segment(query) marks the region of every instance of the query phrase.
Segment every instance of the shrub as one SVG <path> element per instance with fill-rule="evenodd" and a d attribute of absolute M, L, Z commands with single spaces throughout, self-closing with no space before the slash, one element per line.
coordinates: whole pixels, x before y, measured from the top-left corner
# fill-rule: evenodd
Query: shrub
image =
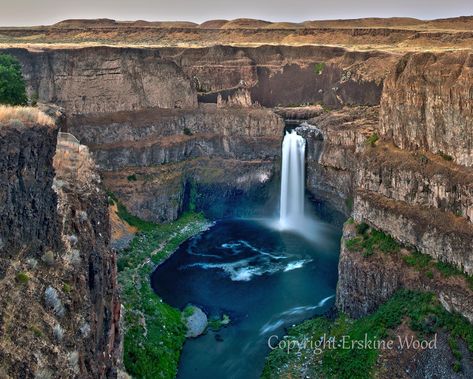
<path fill-rule="evenodd" d="M 22 74 L 20 65 L 17 59 L 8 54 L 0 54 L 0 104 L 21 105 L 26 105 L 28 100 L 26 93 L 26 86 Z"/>
<path fill-rule="evenodd" d="M 415 250 L 409 255 L 407 255 L 403 256 L 403 259 L 406 264 L 419 270 L 421 270 L 429 267 L 431 262 L 431 257 L 425 254 L 420 253 L 419 251 Z"/>
<path fill-rule="evenodd" d="M 400 244 L 390 236 L 382 232 L 375 229 L 370 229 L 366 223 L 361 223 L 355 226 L 358 234 L 358 236 L 346 241 L 345 245 L 349 251 L 356 252 L 361 252 L 366 257 L 372 255 L 377 250 L 386 253 L 392 253 L 400 251 Z"/>
<path fill-rule="evenodd" d="M 47 307 L 53 310 L 54 314 L 55 314 L 60 317 L 63 317 L 65 313 L 65 310 L 63 305 L 59 297 L 57 292 L 53 287 L 49 286 L 45 291 L 45 302 Z"/>
<path fill-rule="evenodd" d="M 16 276 L 17 281 L 22 284 L 27 284 L 30 278 L 29 277 L 25 272 L 18 272 Z"/>
<path fill-rule="evenodd" d="M 190 317 L 194 314 L 195 310 L 194 306 L 190 305 L 188 305 L 184 308 L 183 312 L 183 316 L 186 318 Z"/>
<path fill-rule="evenodd" d="M 357 225 L 356 224 L 356 229 L 357 233 L 362 235 L 366 233 L 367 230 L 368 232 L 369 226 L 369 225 L 363 222 Z"/>
<path fill-rule="evenodd" d="M 54 253 L 53 252 L 49 250 L 50 251 L 46 251 L 41 258 L 41 259 L 46 265 L 50 266 L 54 265 L 55 261 Z"/>
<path fill-rule="evenodd" d="M 231 321 L 229 316 L 225 314 L 224 314 L 222 318 L 223 319 L 217 318 L 213 318 L 209 320 L 208 325 L 209 329 L 213 330 L 214 331 L 218 331 L 223 327 L 227 326 Z"/>
<path fill-rule="evenodd" d="M 372 133 L 370 137 L 367 138 L 366 143 L 368 145 L 372 147 L 374 147 L 376 143 L 379 139 L 379 137 L 377 133 Z"/>
<path fill-rule="evenodd" d="M 15 128 L 20 128 L 24 127 L 24 123 L 21 120 L 17 119 L 10 119 L 8 125 Z"/>
<path fill-rule="evenodd" d="M 30 327 L 30 329 L 37 338 L 38 336 L 38 338 L 43 336 L 43 335 L 42 331 L 36 326 L 34 325 Z"/>
<path fill-rule="evenodd" d="M 79 369 L 79 353 L 76 351 L 74 351 L 68 354 L 68 363 L 70 368 L 73 372 L 78 373 Z"/>
<path fill-rule="evenodd" d="M 53 378 L 53 374 L 52 371 L 46 368 L 42 368 L 35 372 L 35 374 L 34 378 L 37 379 L 51 379 Z"/>
<path fill-rule="evenodd" d="M 325 63 L 321 62 L 314 64 L 314 71 L 317 75 L 321 75 L 322 74 L 325 67 Z"/>
<path fill-rule="evenodd" d="M 70 253 L 66 255 L 65 256 L 66 261 L 74 266 L 79 266 L 81 262 L 80 251 L 76 249 L 72 249 Z"/>
<path fill-rule="evenodd" d="M 135 227 L 141 231 L 148 231 L 152 230 L 156 227 L 155 223 L 143 220 L 136 216 L 131 214 L 124 205 L 119 202 L 117 204 L 118 211 L 117 213 L 120 218 L 131 226 Z"/>
<path fill-rule="evenodd" d="M 429 161 L 428 157 L 424 154 L 420 154 L 419 157 L 419 159 L 420 163 L 425 164 L 427 164 Z"/>
<path fill-rule="evenodd" d="M 85 338 L 87 338 L 89 336 L 91 329 L 89 324 L 87 323 L 83 323 L 85 324 L 82 324 L 79 330 L 80 330 L 81 335 Z"/>
<path fill-rule="evenodd" d="M 137 181 L 137 179 L 136 174 L 132 174 L 132 175 L 127 176 L 127 180 L 130 181 Z"/>
<path fill-rule="evenodd" d="M 453 157 L 449 155 L 444 153 L 441 151 L 439 151 L 438 154 L 441 157 L 445 160 L 448 161 L 453 161 Z"/>
<path fill-rule="evenodd" d="M 69 294 L 72 290 L 71 284 L 70 286 L 68 283 L 65 283 L 63 286 L 63 292 L 67 294 Z"/>
<path fill-rule="evenodd" d="M 188 128 L 186 126 L 183 130 L 184 135 L 191 136 L 193 135 L 192 131 Z"/>
<path fill-rule="evenodd" d="M 462 274 L 462 272 L 452 265 L 448 263 L 440 261 L 439 260 L 436 264 L 436 268 L 446 277 L 460 275 Z"/>

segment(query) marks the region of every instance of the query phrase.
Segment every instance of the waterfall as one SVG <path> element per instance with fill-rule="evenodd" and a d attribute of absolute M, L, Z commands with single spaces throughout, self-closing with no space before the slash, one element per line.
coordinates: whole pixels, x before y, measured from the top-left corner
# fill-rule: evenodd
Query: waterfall
<path fill-rule="evenodd" d="M 285 134 L 282 146 L 281 192 L 280 195 L 280 226 L 284 229 L 294 229 L 304 219 L 304 207 L 305 169 L 304 165 L 305 161 L 305 150 L 306 142 L 304 138 L 299 136 L 294 130 Z"/>

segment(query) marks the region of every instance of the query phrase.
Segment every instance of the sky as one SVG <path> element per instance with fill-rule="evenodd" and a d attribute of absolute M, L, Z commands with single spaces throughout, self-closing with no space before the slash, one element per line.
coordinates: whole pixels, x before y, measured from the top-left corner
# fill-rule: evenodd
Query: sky
<path fill-rule="evenodd" d="M 373 17 L 388 17 L 399 16 L 426 19 L 453 17 L 463 15 L 473 15 L 473 0 L 229 0 L 63 0 L 0 0 L 0 26 L 16 26 L 45 25 L 72 18 L 109 18 L 119 20 L 134 20 L 161 21 L 178 20 L 193 21 L 198 23 L 212 19 L 256 18 L 271 21 L 289 21 L 298 22 L 308 20 Z"/>

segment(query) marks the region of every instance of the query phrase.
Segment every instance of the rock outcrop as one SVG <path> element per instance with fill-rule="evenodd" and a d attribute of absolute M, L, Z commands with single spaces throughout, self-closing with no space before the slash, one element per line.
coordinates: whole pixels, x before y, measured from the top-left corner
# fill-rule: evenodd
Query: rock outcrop
<path fill-rule="evenodd" d="M 28 84 L 28 92 L 43 103 L 53 103 L 64 108 L 67 114 L 120 111 L 128 111 L 152 107 L 169 108 L 192 108 L 197 106 L 197 95 L 189 79 L 175 63 L 162 58 L 158 50 L 148 49 L 114 48 L 102 47 L 98 48 L 70 49 L 58 49 L 39 51 L 31 51 L 24 49 L 9 49 L 8 53 L 14 55 L 22 64 L 24 76 Z"/>
<path fill-rule="evenodd" d="M 457 52 L 408 54 L 401 59 L 386 80 L 381 101 L 380 122 L 380 131 L 400 148 L 412 150 L 422 149 L 452 157 L 455 162 L 461 165 L 473 166 L 473 54 L 467 51 Z"/>
<path fill-rule="evenodd" d="M 195 110 L 172 110 L 154 109 L 138 112 L 128 112 L 78 116 L 69 120 L 68 129 L 90 147 L 101 170 L 106 184 L 132 213 L 148 220 L 167 221 L 177 218 L 180 213 L 191 205 L 200 210 L 215 211 L 214 216 L 228 215 L 239 199 L 244 203 L 249 202 L 253 204 L 267 201 L 270 194 L 269 188 L 277 171 L 281 137 L 284 126 L 282 119 L 269 110 L 258 108 L 220 108 L 208 103 Z M 219 211 L 217 204 L 223 206 Z"/>
<path fill-rule="evenodd" d="M 0 125 L 0 149 L 1 153 L 0 164 L 0 259 L 8 259 L 19 254 L 25 244 L 41 250 L 58 248 L 59 244 L 57 237 L 59 229 L 56 207 L 57 202 L 55 193 L 52 188 L 53 180 L 55 175 L 52 163 L 52 159 L 55 153 L 58 128 L 54 126 L 30 124 L 24 124 L 20 119 L 8 124 Z M 0 278 L 4 275 L 0 267 Z"/>
<path fill-rule="evenodd" d="M 119 365 L 121 339 L 118 326 L 120 307 L 117 290 L 115 254 L 110 251 L 107 200 L 85 146 L 60 143 L 56 150 L 57 126 L 21 123 L 17 120 L 12 124 L 0 125 L 1 141 L 1 212 L 2 244 L 0 251 L 0 374 L 1 378 L 27 378 L 60 376 L 74 378 L 95 378 L 116 377 Z"/>
<path fill-rule="evenodd" d="M 406 250 L 402 250 L 398 253 L 389 253 L 377 252 L 366 257 L 361 251 L 350 251 L 347 247 L 346 242 L 357 235 L 353 224 L 345 224 L 341 247 L 341 252 L 339 264 L 339 279 L 337 287 L 336 303 L 339 310 L 354 318 L 359 318 L 371 313 L 392 296 L 394 292 L 401 288 L 419 291 L 426 291 L 436 293 L 444 307 L 449 311 L 454 311 L 463 315 L 473 323 L 473 290 L 462 277 L 445 277 L 437 269 L 421 269 L 408 265 L 403 257 L 410 253 Z"/>

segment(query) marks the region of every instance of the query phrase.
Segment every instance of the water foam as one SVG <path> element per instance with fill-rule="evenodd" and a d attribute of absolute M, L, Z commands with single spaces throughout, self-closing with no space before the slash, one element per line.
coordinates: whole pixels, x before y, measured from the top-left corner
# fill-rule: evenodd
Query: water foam
<path fill-rule="evenodd" d="M 263 335 L 267 333 L 272 332 L 276 330 L 285 324 L 291 323 L 291 317 L 300 315 L 314 310 L 322 307 L 331 299 L 336 295 L 331 295 L 321 300 L 315 305 L 305 306 L 301 306 L 295 307 L 283 312 L 276 316 L 277 320 L 268 322 L 261 327 L 260 331 L 260 335 Z"/>

